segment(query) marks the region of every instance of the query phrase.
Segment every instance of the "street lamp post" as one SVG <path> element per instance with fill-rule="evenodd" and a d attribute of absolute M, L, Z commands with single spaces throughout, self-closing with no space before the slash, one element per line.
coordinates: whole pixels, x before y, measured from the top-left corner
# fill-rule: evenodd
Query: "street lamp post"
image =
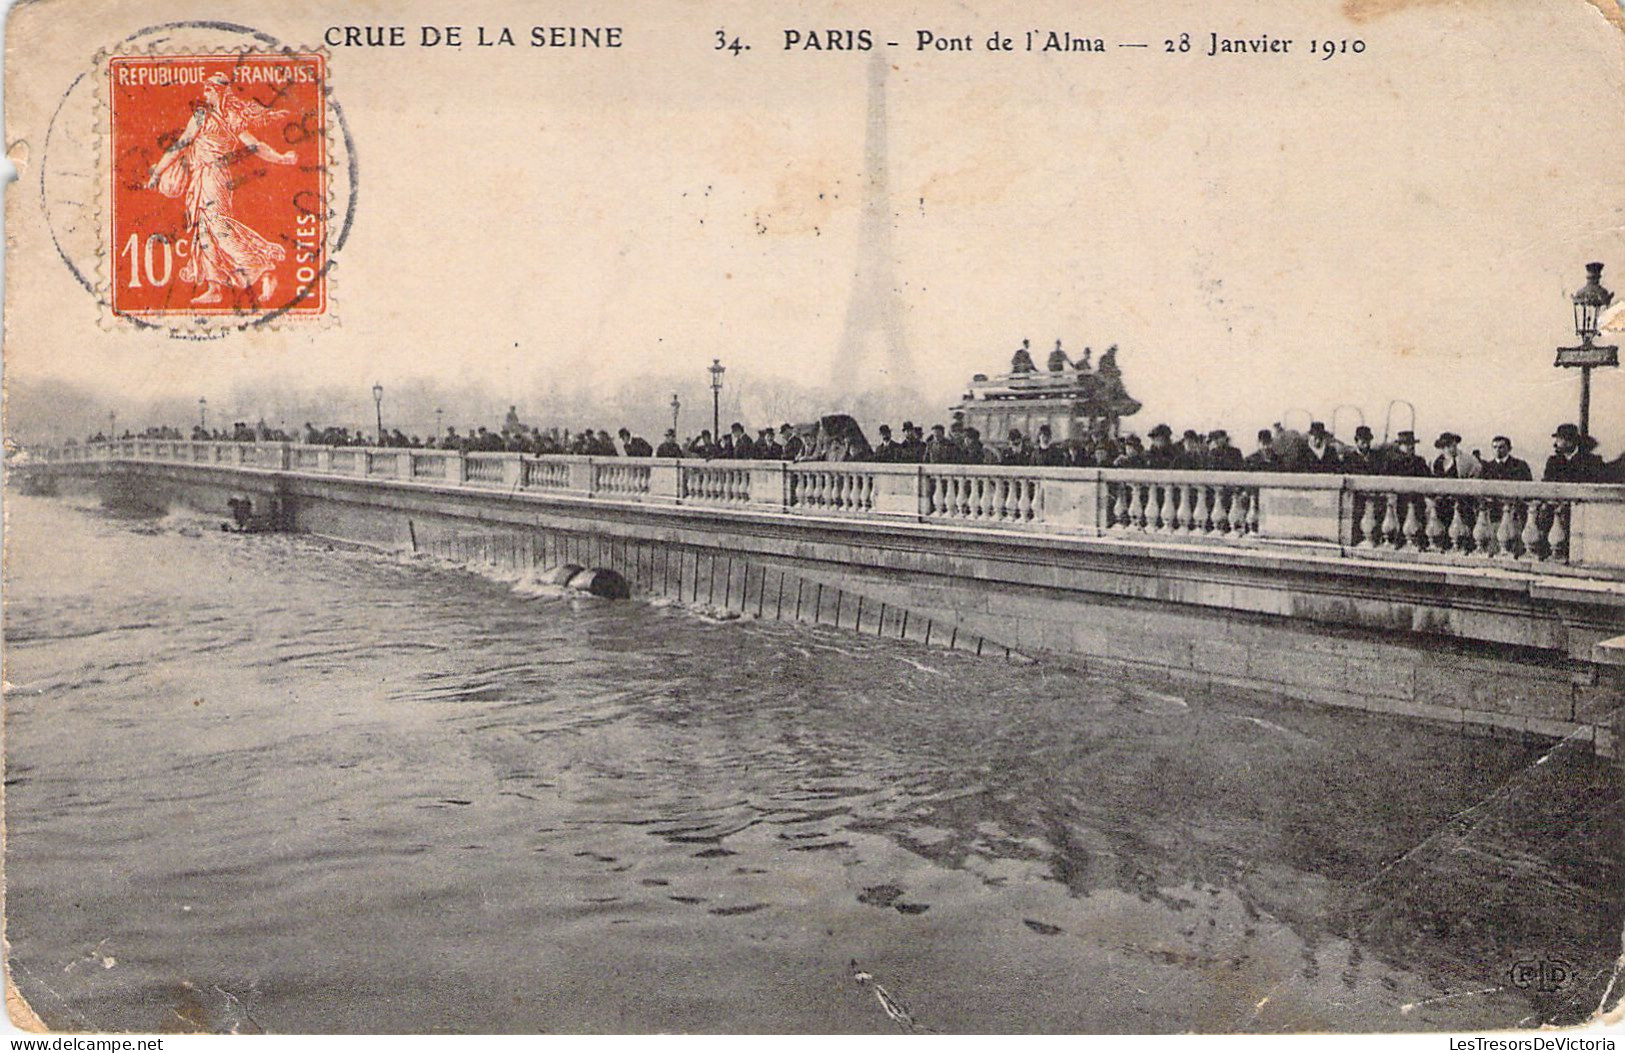
<path fill-rule="evenodd" d="M 679 416 L 681 405 L 677 394 L 673 393 L 670 404 L 673 416 L 673 422 L 672 429 L 674 433 L 677 432 L 679 424 Z"/>
<path fill-rule="evenodd" d="M 200 418 L 200 429 L 206 431 L 206 414 L 207 402 L 206 397 L 200 397 L 198 401 Z"/>
<path fill-rule="evenodd" d="M 443 420 L 443 408 L 436 408 L 435 412 L 436 420 L 436 426 L 435 439 L 437 442 L 444 433 L 442 424 Z"/>
<path fill-rule="evenodd" d="M 113 439 L 116 435 L 116 411 L 109 411 L 108 415 L 109 419 L 109 440 Z"/>
<path fill-rule="evenodd" d="M 713 394 L 713 441 L 720 441 L 720 391 L 722 387 L 722 379 L 725 369 L 720 363 L 720 359 L 714 359 L 713 364 L 709 369 Z"/>
<path fill-rule="evenodd" d="M 1581 342 L 1580 346 L 1557 349 L 1556 367 L 1581 368 L 1581 393 L 1578 425 L 1582 438 L 1589 436 L 1590 373 L 1594 367 L 1614 368 L 1618 366 L 1618 346 L 1597 346 L 1594 341 L 1598 335 L 1600 314 L 1613 303 L 1613 293 L 1602 286 L 1600 279 L 1604 264 L 1598 261 L 1586 264 L 1587 283 L 1572 295 L 1575 330 Z"/>
<path fill-rule="evenodd" d="M 381 413 L 381 406 L 383 395 L 383 389 L 381 383 L 375 383 L 372 388 L 372 393 L 375 403 L 378 446 L 384 446 Z"/>

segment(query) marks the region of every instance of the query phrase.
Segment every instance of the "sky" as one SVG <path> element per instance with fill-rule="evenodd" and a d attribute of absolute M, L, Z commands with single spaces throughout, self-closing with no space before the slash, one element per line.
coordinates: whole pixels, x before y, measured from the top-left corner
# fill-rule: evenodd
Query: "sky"
<path fill-rule="evenodd" d="M 469 409 L 556 411 L 558 392 L 582 403 L 648 386 L 647 422 L 661 421 L 678 377 L 691 407 L 707 403 L 705 368 L 721 358 L 729 390 L 798 391 L 873 408 L 877 392 L 898 388 L 899 415 L 953 403 L 973 373 L 1001 371 L 1023 337 L 1039 349 L 1117 346 L 1128 388 L 1146 407 L 1128 426 L 1227 427 L 1238 436 L 1281 419 L 1407 426 L 1412 402 L 1418 432 L 1459 431 L 1473 448 L 1506 431 L 1526 454 L 1544 453 L 1554 424 L 1576 417 L 1578 376 L 1551 367 L 1555 347 L 1575 342 L 1569 300 L 1591 259 L 1606 262 L 1605 285 L 1625 285 L 1625 35 L 1584 0 L 1113 5 L 763 5 L 744 15 L 720 5 L 457 5 L 455 21 L 474 25 L 623 24 L 628 45 L 619 51 L 328 49 L 329 83 L 354 143 L 334 181 L 356 180 L 356 222 L 334 265 L 330 319 L 197 342 L 112 321 L 57 255 L 96 260 L 95 116 L 92 52 L 144 27 L 140 6 L 107 3 L 103 17 L 51 18 L 63 0 L 46 0 L 11 16 L 6 140 L 20 179 L 9 187 L 5 369 L 14 400 L 48 390 L 137 417 L 157 400 L 252 414 L 278 388 L 354 403 L 349 415 L 371 418 L 370 388 L 468 392 Z M 886 48 L 889 251 L 905 359 L 852 362 L 839 353 L 861 258 L 869 54 L 784 51 L 785 28 L 867 27 Z M 168 4 L 180 16 L 238 20 L 290 42 L 318 42 L 336 18 L 330 5 Z M 987 37 L 1055 28 L 1107 41 L 1106 54 L 989 53 Z M 1594 376 L 1591 428 L 1610 457 L 1625 444 L 1625 382 L 1616 369 Z M 1294 39 L 1288 56 L 1205 56 L 1209 34 Z M 1366 52 L 1319 61 L 1304 54 L 1309 39 L 1362 39 Z M 913 50 L 920 29 L 973 38 L 970 53 Z M 450 21 L 445 4 L 390 14 L 406 26 Z M 718 25 L 753 45 L 741 56 L 712 50 Z M 1164 52 L 1189 31 L 1194 54 Z"/>

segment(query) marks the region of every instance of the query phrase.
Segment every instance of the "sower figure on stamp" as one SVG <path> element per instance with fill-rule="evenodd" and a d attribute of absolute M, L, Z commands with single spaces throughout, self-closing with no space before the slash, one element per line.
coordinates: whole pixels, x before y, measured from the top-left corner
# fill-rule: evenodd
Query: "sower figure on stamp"
<path fill-rule="evenodd" d="M 204 83 L 204 105 L 196 110 L 184 131 L 153 168 L 146 185 L 171 198 L 184 198 L 191 250 L 180 272 L 179 279 L 206 287 L 191 303 L 209 304 L 222 302 L 222 285 L 248 290 L 285 258 L 285 248 L 261 235 L 233 216 L 231 164 L 248 153 L 274 164 L 293 165 L 298 161 L 295 151 L 279 152 L 252 135 L 252 129 L 288 115 L 286 111 L 273 110 L 231 91 L 228 77 L 217 72 Z M 267 294 L 275 289 L 273 277 L 267 283 Z"/>

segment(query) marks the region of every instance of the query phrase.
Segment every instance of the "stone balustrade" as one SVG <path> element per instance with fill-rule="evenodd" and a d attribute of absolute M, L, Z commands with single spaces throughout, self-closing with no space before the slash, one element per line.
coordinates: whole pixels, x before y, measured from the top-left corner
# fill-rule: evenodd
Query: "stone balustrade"
<path fill-rule="evenodd" d="M 639 459 L 344 447 L 141 439 L 63 447 L 42 453 L 46 463 L 126 461 L 189 463 L 438 486 L 515 490 L 592 501 L 682 505 L 788 515 L 937 524 L 949 527 L 1112 539 L 1133 544 L 1307 548 L 1353 560 L 1421 561 L 1625 580 L 1625 486 L 1293 474 L 939 465 Z"/>

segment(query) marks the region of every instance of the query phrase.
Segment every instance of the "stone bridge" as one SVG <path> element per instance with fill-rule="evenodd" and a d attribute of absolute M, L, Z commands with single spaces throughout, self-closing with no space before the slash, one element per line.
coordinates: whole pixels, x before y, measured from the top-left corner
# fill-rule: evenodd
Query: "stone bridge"
<path fill-rule="evenodd" d="M 526 569 L 572 563 L 618 569 L 638 592 L 759 616 L 815 622 L 983 653 L 1054 657 L 1095 670 L 1207 687 L 1265 692 L 1287 702 L 1337 705 L 1458 725 L 1464 733 L 1568 738 L 1616 758 L 1625 703 L 1625 487 L 1315 475 L 1102 469 L 604 458 L 292 444 L 125 440 L 30 453 L 11 472 L 33 487 L 91 488 L 105 495 L 224 513 L 229 497 L 248 497 L 291 529 L 354 542 Z"/>

